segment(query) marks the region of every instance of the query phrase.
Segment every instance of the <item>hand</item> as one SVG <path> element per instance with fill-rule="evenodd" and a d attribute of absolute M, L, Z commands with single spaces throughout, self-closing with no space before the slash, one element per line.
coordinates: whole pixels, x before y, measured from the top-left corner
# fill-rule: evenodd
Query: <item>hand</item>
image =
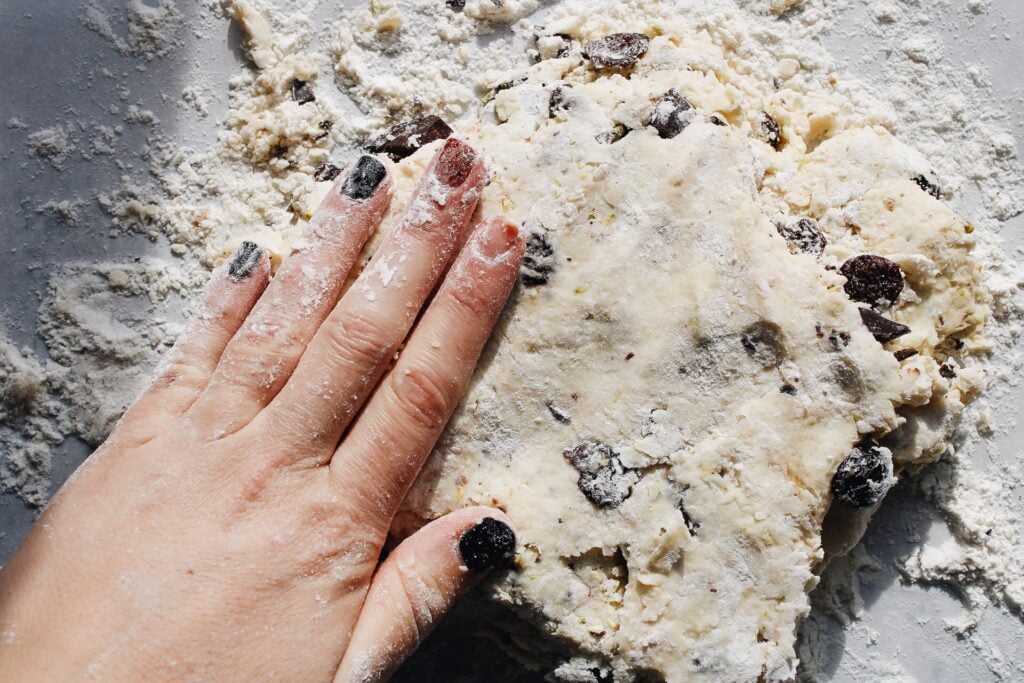
<path fill-rule="evenodd" d="M 485 177 L 484 164 L 467 144 L 451 138 L 433 159 L 402 223 L 339 302 L 344 282 L 388 206 L 391 187 L 385 168 L 373 157 L 363 157 L 325 200 L 290 257 L 271 281 L 269 259 L 257 245 L 246 242 L 209 284 L 202 308 L 143 396 L 131 407 L 106 443 L 93 454 L 59 493 L 0 576 L 0 681 L 140 680 L 257 681 L 373 681 L 387 678 L 461 592 L 492 566 L 511 557 L 516 542 L 508 520 L 498 509 L 470 508 L 437 520 L 400 544 L 377 566 L 392 517 L 467 387 L 477 359 L 514 284 L 524 247 L 516 228 L 502 219 L 483 221 L 466 236 Z M 418 315 L 443 275 L 443 283 L 418 321 Z"/>

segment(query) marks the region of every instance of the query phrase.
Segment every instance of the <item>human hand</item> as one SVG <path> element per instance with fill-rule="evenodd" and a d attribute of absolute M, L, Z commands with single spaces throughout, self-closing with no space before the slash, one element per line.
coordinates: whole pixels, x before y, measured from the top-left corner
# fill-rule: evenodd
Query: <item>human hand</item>
<path fill-rule="evenodd" d="M 498 509 L 469 508 L 435 521 L 401 543 L 377 566 L 392 518 L 467 386 L 476 363 L 514 283 L 525 246 L 515 227 L 498 218 L 476 225 L 460 250 L 485 179 L 484 165 L 468 145 L 451 138 L 433 160 L 400 226 L 340 300 L 343 284 L 389 203 L 391 184 L 383 165 L 364 156 L 330 194 L 273 280 L 267 255 L 254 244 L 246 242 L 210 282 L 201 309 L 142 397 L 129 409 L 113 433 L 61 490 L 0 576 L 0 680 L 207 680 L 372 681 L 386 679 L 460 594 L 490 567 L 511 557 L 515 543 L 509 520 Z M 442 277 L 441 287 L 417 322 L 418 315 Z M 393 368 L 390 361 L 409 338 Z"/>

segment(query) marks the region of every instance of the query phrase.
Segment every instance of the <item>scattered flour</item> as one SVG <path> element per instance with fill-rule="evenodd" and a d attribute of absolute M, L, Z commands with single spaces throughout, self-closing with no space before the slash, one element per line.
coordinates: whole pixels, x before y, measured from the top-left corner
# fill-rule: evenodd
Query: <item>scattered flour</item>
<path fill-rule="evenodd" d="M 165 56 L 181 45 L 182 17 L 173 0 L 161 0 L 155 7 L 140 0 L 129 0 L 126 10 L 127 20 L 125 34 L 116 31 L 109 15 L 98 4 L 89 4 L 81 17 L 82 24 L 108 41 L 117 52 L 126 57 L 139 57 L 149 60 Z"/>
<path fill-rule="evenodd" d="M 30 134 L 27 138 L 28 153 L 31 156 L 48 161 L 55 169 L 60 170 L 64 168 L 65 164 L 76 149 L 76 143 L 64 126 L 59 125 L 39 130 Z"/>

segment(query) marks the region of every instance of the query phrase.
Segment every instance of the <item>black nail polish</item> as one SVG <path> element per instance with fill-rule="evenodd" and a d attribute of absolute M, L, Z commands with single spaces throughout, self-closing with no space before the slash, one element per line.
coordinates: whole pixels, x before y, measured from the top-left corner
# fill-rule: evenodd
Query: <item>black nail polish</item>
<path fill-rule="evenodd" d="M 243 241 L 238 247 L 232 257 L 228 267 L 228 272 L 231 277 L 237 280 L 245 279 L 255 271 L 261 261 L 263 254 L 263 249 L 258 245 L 251 241 Z"/>
<path fill-rule="evenodd" d="M 371 156 L 365 155 L 360 158 L 344 183 L 341 189 L 342 193 L 352 199 L 361 201 L 369 198 L 380 184 L 386 175 L 386 169 L 378 160 Z"/>
<path fill-rule="evenodd" d="M 490 517 L 486 517 L 462 534 L 459 543 L 459 549 L 465 566 L 474 573 L 482 573 L 513 557 L 516 544 L 515 534 L 507 524 Z"/>

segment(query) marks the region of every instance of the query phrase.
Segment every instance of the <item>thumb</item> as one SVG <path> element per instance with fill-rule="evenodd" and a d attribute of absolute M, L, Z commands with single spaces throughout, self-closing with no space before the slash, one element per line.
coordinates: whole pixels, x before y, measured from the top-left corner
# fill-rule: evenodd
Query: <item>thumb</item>
<path fill-rule="evenodd" d="M 373 579 L 346 651 L 335 677 L 335 683 L 368 683 L 386 680 L 430 632 L 435 624 L 450 608 L 456 599 L 493 567 L 507 562 L 514 554 L 516 542 L 510 521 L 504 513 L 490 508 L 477 507 L 459 510 L 432 522 L 401 543 L 379 567 Z"/>

